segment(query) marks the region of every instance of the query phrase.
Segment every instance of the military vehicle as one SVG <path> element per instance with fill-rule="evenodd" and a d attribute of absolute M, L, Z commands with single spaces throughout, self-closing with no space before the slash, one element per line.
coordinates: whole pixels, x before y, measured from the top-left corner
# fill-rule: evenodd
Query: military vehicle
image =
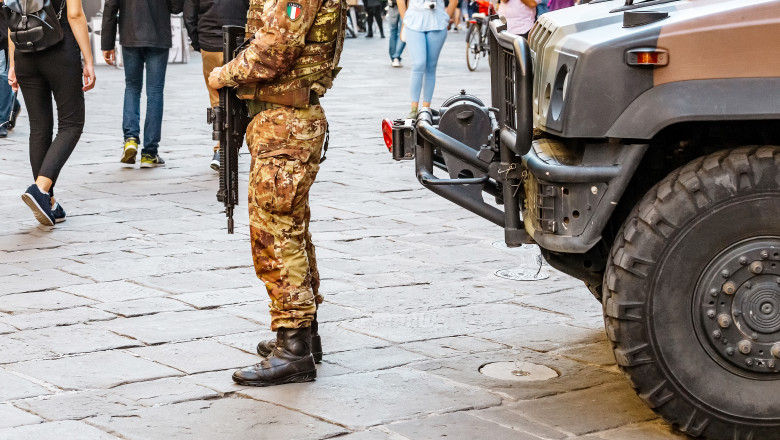
<path fill-rule="evenodd" d="M 383 121 L 385 140 L 395 160 L 414 159 L 417 177 L 423 186 L 503 228 L 508 246 L 536 243 L 550 265 L 583 281 L 603 305 L 606 329 L 618 365 L 642 400 L 672 425 L 691 435 L 711 439 L 780 440 L 780 0 L 594 0 L 589 3 L 542 15 L 526 39 L 507 33 L 505 24 L 495 16 L 490 21 L 491 105 L 463 92 L 445 101 L 440 109 L 422 109 L 415 119 Z M 436 176 L 434 167 L 449 175 Z"/>

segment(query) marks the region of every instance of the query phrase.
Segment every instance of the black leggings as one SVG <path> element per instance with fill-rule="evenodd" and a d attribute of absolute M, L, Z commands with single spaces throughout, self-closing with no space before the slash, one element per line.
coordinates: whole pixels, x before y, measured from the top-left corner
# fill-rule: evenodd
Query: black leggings
<path fill-rule="evenodd" d="M 367 35 L 373 35 L 373 20 L 376 19 L 379 31 L 381 36 L 384 36 L 382 14 L 382 6 L 375 6 L 366 8 L 367 16 Z"/>
<path fill-rule="evenodd" d="M 46 177 L 55 182 L 62 168 L 74 149 L 82 133 L 85 119 L 84 95 L 82 89 L 82 65 L 79 47 L 71 31 L 66 29 L 64 40 L 51 48 L 35 53 L 15 52 L 15 70 L 28 113 L 30 126 L 29 152 L 31 165 L 34 178 Z M 57 104 L 58 132 L 53 140 L 53 118 L 52 95 Z M 50 193 L 53 195 L 53 184 Z"/>

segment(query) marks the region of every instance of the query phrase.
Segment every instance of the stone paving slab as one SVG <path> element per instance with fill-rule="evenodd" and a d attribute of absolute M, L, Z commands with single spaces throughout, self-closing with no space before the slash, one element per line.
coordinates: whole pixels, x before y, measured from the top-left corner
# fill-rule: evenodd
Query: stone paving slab
<path fill-rule="evenodd" d="M 94 388 L 108 388 L 117 386 L 122 384 L 183 374 L 177 370 L 136 357 L 124 352 L 114 350 L 52 360 L 31 361 L 5 366 L 9 370 L 21 372 L 27 375 L 45 381 L 65 390 L 74 390 Z"/>
<path fill-rule="evenodd" d="M 6 370 L 0 369 L 0 384 L 3 384 L 0 388 L 0 402 L 6 402 L 17 399 L 42 395 L 49 394 L 49 390 L 37 384 L 11 373 Z"/>
<path fill-rule="evenodd" d="M 258 355 L 250 355 L 246 353 L 211 340 L 199 340 L 189 342 L 163 345 L 133 349 L 129 351 L 151 361 L 171 367 L 188 374 L 242 367 L 259 362 Z"/>
<path fill-rule="evenodd" d="M 513 406 L 512 410 L 520 413 L 531 419 L 572 434 L 578 435 L 587 434 L 628 424 L 651 420 L 657 417 L 635 394 L 628 383 L 622 381 L 573 392 L 569 394 L 552 396 L 545 399 L 520 402 Z M 612 396 L 609 400 L 603 396 Z"/>
<path fill-rule="evenodd" d="M 411 439 L 436 439 L 459 440 L 470 440 L 488 437 L 492 440 L 539 440 L 536 436 L 509 428 L 500 425 L 486 420 L 473 417 L 467 413 L 452 413 L 443 415 L 435 415 L 425 418 L 396 424 L 388 425 L 388 429 Z"/>
<path fill-rule="evenodd" d="M 43 421 L 41 418 L 8 404 L 0 404 L 0 429 L 11 428 L 18 426 L 35 424 Z"/>
<path fill-rule="evenodd" d="M 164 296 L 165 292 L 146 287 L 126 281 L 116 281 L 112 282 L 87 284 L 69 286 L 61 288 L 60 290 L 91 299 L 104 302 L 123 301 L 135 299 Z"/>
<path fill-rule="evenodd" d="M 542 423 L 531 420 L 520 412 L 509 409 L 508 405 L 474 411 L 469 411 L 468 414 L 477 418 L 487 420 L 500 425 L 514 430 L 533 435 L 538 438 L 549 440 L 559 440 L 569 438 L 569 434 L 562 432 Z"/>
<path fill-rule="evenodd" d="M 507 348 L 508 346 L 483 339 L 467 336 L 459 336 L 407 343 L 401 345 L 404 349 L 431 357 L 441 358 L 445 357 L 460 356 L 464 354 L 487 352 L 491 352 Z"/>
<path fill-rule="evenodd" d="M 392 313 L 415 312 L 422 310 L 437 310 L 448 307 L 496 302 L 515 298 L 512 292 L 500 291 L 487 287 L 470 285 L 461 283 L 449 285 L 444 285 L 437 283 L 433 285 L 418 285 L 382 288 L 373 289 L 368 292 L 358 291 L 341 293 L 328 297 L 329 301 L 345 306 L 352 307 L 367 312 L 378 313 Z"/>
<path fill-rule="evenodd" d="M 77 439 L 102 440 L 117 440 L 118 438 L 85 423 L 74 421 L 64 421 L 60 422 L 55 422 L 24 426 L 11 429 L 4 429 L 0 430 L 0 439 L 5 440 L 60 440 L 64 438 Z"/>
<path fill-rule="evenodd" d="M 537 353 L 529 350 L 501 350 L 422 362 L 413 364 L 408 367 L 452 380 L 462 384 L 491 390 L 516 400 L 529 400 L 622 380 L 622 375 L 610 370 L 592 366 L 561 357 Z M 528 362 L 545 366 L 558 372 L 558 377 L 543 381 L 515 382 L 492 378 L 480 373 L 480 369 L 486 364 L 496 362 L 512 362 L 517 363 Z"/>
<path fill-rule="evenodd" d="M 125 337 L 91 325 L 78 324 L 73 325 L 25 331 L 9 335 L 8 338 L 31 344 L 38 347 L 42 347 L 54 353 L 62 355 L 67 355 L 131 347 L 142 345 L 139 341 Z"/>
<path fill-rule="evenodd" d="M 87 420 L 88 422 L 130 440 L 146 440 L 179 438 L 183 435 L 190 439 L 214 440 L 216 432 L 221 440 L 242 440 L 250 438 L 311 439 L 325 439 L 347 431 L 343 428 L 279 406 L 249 399 L 231 398 L 221 400 L 197 401 L 137 410 L 121 417 L 101 416 Z M 267 430 L 269 425 L 274 428 L 272 436 Z"/>
<path fill-rule="evenodd" d="M 77 307 L 62 310 L 46 311 L 21 315 L 16 315 L 3 318 L 2 322 L 10 325 L 20 330 L 40 329 L 49 327 L 60 326 L 67 326 L 75 324 L 97 321 L 108 321 L 116 318 L 116 315 L 104 311 L 89 307 Z"/>
<path fill-rule="evenodd" d="M 220 307 L 227 305 L 254 302 L 260 301 L 267 302 L 269 298 L 263 289 L 256 287 L 239 289 L 227 289 L 185 293 L 176 296 L 177 300 L 190 305 L 198 309 L 206 309 Z"/>
<path fill-rule="evenodd" d="M 13 314 L 18 313 L 28 313 L 46 310 L 51 311 L 93 304 L 96 302 L 90 299 L 76 296 L 58 291 L 42 291 L 19 294 L 5 295 L 0 303 L 0 311 Z"/>
<path fill-rule="evenodd" d="M 55 269 L 45 269 L 29 274 L 11 275 L 0 278 L 0 297 L 6 294 L 16 293 L 33 292 L 47 290 L 53 290 L 64 286 L 84 283 L 90 280 Z"/>
<path fill-rule="evenodd" d="M 141 406 L 138 402 L 125 398 L 113 390 L 89 390 L 76 392 L 62 392 L 39 399 L 28 399 L 16 402 L 16 406 L 28 412 L 50 421 L 79 420 L 103 414 L 119 415 Z"/>
<path fill-rule="evenodd" d="M 0 365 L 29 360 L 38 359 L 56 356 L 56 353 L 39 346 L 23 341 L 13 339 L 9 338 L 16 333 L 11 331 L 11 333 L 0 336 Z"/>
<path fill-rule="evenodd" d="M 621 427 L 594 435 L 594 437 L 601 438 L 607 440 L 622 440 L 626 439 L 637 440 L 686 440 L 691 438 L 687 435 L 674 431 L 666 424 L 659 420 Z"/>
<path fill-rule="evenodd" d="M 311 384 L 293 384 L 286 387 L 244 388 L 239 394 L 259 400 L 276 403 L 355 429 L 377 425 L 396 420 L 415 417 L 425 414 L 490 407 L 501 403 L 501 398 L 481 389 L 459 385 L 422 372 L 401 368 L 390 370 L 322 378 Z M 376 407 L 381 407 L 383 411 L 372 411 Z"/>
<path fill-rule="evenodd" d="M 356 330 L 366 334 L 397 342 L 409 342 L 434 338 L 455 336 L 484 331 L 520 327 L 568 320 L 561 315 L 504 304 L 481 304 L 477 305 L 404 314 L 396 313 L 378 313 L 369 318 L 354 320 L 345 325 L 347 328 Z"/>
<path fill-rule="evenodd" d="M 519 329 L 506 329 L 474 334 L 478 337 L 517 348 L 526 348 L 542 352 L 552 351 L 562 347 L 569 347 L 599 341 L 605 341 L 606 337 L 603 331 L 586 329 L 569 324 L 544 324 L 529 326 Z M 557 338 L 549 338 L 554 334 Z"/>
<path fill-rule="evenodd" d="M 191 311 L 194 308 L 176 299 L 153 297 L 126 301 L 105 303 L 94 306 L 94 307 L 125 318 L 129 318 L 150 315 L 158 313 L 169 312 Z"/>
<path fill-rule="evenodd" d="M 110 330 L 118 334 L 128 336 L 148 344 L 154 344 L 230 334 L 253 330 L 257 325 L 243 319 L 216 311 L 206 310 L 208 311 L 190 311 L 162 313 L 132 318 L 119 318 L 111 321 L 94 324 L 96 326 Z"/>

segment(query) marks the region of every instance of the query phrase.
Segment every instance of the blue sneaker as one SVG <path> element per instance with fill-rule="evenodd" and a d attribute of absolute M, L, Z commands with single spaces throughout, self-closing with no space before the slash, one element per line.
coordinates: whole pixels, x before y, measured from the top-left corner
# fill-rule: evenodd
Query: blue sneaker
<path fill-rule="evenodd" d="M 55 223 L 65 222 L 66 213 L 59 203 L 55 201 L 55 205 L 52 210 L 52 214 L 54 218 Z"/>
<path fill-rule="evenodd" d="M 33 183 L 22 196 L 22 200 L 29 206 L 36 218 L 40 223 L 49 226 L 54 226 L 55 222 L 55 219 L 51 209 L 51 198 L 49 194 L 41 192 L 37 185 Z"/>

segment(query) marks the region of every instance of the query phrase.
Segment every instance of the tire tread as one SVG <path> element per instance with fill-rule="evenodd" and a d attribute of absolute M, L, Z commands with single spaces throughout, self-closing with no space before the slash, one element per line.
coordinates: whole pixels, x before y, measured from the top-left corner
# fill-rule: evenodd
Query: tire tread
<path fill-rule="evenodd" d="M 778 173 L 780 162 L 780 146 L 751 146 L 722 151 L 696 159 L 670 174 L 650 190 L 634 208 L 617 235 L 605 272 L 602 295 L 606 332 L 611 343 L 619 367 L 636 390 L 640 398 L 670 423 L 690 435 L 725 440 L 780 439 L 780 427 L 758 428 L 721 419 L 715 414 L 688 399 L 670 382 L 656 362 L 653 348 L 650 344 L 644 319 L 648 297 L 645 289 L 655 268 L 656 258 L 660 255 L 666 244 L 688 220 L 717 203 L 746 191 L 767 187 L 774 191 L 780 189 Z M 773 179 L 768 178 L 772 173 L 763 173 L 768 169 L 774 172 Z"/>

